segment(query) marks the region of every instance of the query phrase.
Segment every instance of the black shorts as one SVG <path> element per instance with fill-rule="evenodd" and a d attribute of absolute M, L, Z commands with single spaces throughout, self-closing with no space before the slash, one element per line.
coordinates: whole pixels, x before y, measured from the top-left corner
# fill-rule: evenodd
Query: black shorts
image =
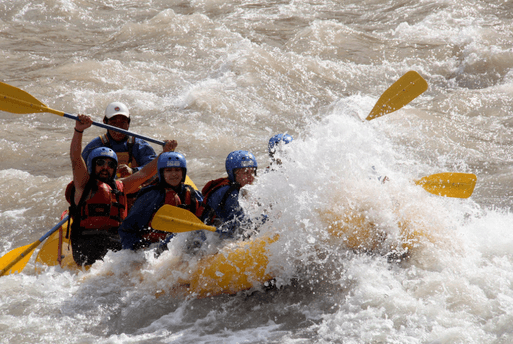
<path fill-rule="evenodd" d="M 81 231 L 71 230 L 71 244 L 74 261 L 79 265 L 91 265 L 97 260 L 102 260 L 109 250 L 118 251 L 122 249 L 120 238 L 118 234 L 104 231 Z"/>

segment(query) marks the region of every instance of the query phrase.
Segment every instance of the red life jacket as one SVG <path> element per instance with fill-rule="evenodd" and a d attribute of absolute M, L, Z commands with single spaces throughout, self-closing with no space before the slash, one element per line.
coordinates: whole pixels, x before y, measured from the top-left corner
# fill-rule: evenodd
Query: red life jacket
<path fill-rule="evenodd" d="M 230 185 L 230 182 L 228 178 L 220 178 L 218 179 L 212 180 L 207 183 L 203 188 L 202 191 L 204 202 L 206 204 L 207 204 L 207 200 L 210 195 L 220 188 L 227 185 Z"/>
<path fill-rule="evenodd" d="M 233 183 L 227 178 L 220 178 L 213 180 L 209 181 L 202 189 L 203 199 L 203 203 L 206 208 L 208 205 L 208 199 L 213 193 L 219 189 L 224 186 L 230 186 L 230 187 L 225 194 L 222 199 L 218 207 L 223 208 L 226 201 L 229 196 L 234 189 L 240 189 L 240 185 L 237 183 Z"/>
<path fill-rule="evenodd" d="M 189 185 L 185 185 L 185 191 L 182 197 L 172 189 L 166 189 L 166 192 L 164 204 L 168 204 L 174 206 L 178 206 L 186 209 L 198 216 L 197 212 L 200 212 L 200 216 L 203 209 L 199 203 L 197 199 L 192 197 L 193 189 Z M 155 230 L 151 230 L 143 235 L 143 239 L 152 242 L 157 242 L 161 240 L 164 240 L 169 233 Z M 151 220 L 149 226 L 151 228 Z M 156 214 L 153 214 L 152 216 L 152 217 Z"/>
<path fill-rule="evenodd" d="M 74 205 L 74 199 L 75 187 L 73 182 L 69 183 L 66 189 L 66 198 L 71 206 L 71 214 L 73 218 L 73 224 L 78 226 L 84 230 L 94 230 L 117 231 L 122 221 L 126 218 L 127 212 L 127 198 L 123 191 L 124 187 L 123 183 L 119 181 L 115 181 L 118 190 L 114 190 L 107 184 L 100 181 L 96 181 L 98 189 L 91 198 L 84 201 L 83 199 L 88 196 L 91 190 L 88 186 L 84 189 L 84 193 L 78 205 Z"/>

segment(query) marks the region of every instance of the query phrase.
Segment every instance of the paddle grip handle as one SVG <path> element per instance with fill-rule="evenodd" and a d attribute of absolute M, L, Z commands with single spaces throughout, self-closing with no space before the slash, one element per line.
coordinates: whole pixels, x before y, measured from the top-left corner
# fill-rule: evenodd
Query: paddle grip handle
<path fill-rule="evenodd" d="M 138 138 L 163 146 L 165 146 L 165 142 L 160 140 L 153 139 L 149 137 L 131 132 L 123 129 L 119 128 L 106 124 L 93 121 L 93 125 L 118 132 L 126 135 L 131 136 Z M 63 116 L 70 119 L 77 120 L 79 119 L 77 118 L 79 117 L 65 113 L 64 112 Z"/>

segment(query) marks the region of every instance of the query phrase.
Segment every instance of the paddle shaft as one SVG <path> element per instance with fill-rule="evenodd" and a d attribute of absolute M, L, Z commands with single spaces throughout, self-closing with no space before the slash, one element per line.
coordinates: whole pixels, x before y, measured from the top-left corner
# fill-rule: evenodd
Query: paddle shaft
<path fill-rule="evenodd" d="M 41 113 L 43 112 L 55 114 L 64 117 L 77 121 L 78 117 L 74 115 L 68 114 L 48 107 L 35 99 L 31 102 L 18 98 L 13 97 L 8 95 L 2 95 L 2 101 L 10 103 L 12 107 L 12 103 L 18 108 L 22 108 L 24 113 L 34 113 L 38 112 Z M 135 137 L 163 146 L 165 145 L 165 142 L 135 133 L 116 127 L 106 124 L 93 121 L 93 125 L 118 132 L 126 135 Z M 26 92 L 18 89 L 6 84 L 3 84 L 4 86 L 14 90 L 19 93 L 24 95 Z M 6 111 L 10 111 L 7 108 Z M 26 96 L 31 96 L 27 94 Z"/>
<path fill-rule="evenodd" d="M 67 216 L 56 225 L 48 232 L 40 238 L 40 239 L 33 243 L 19 255 L 13 260 L 9 263 L 1 270 L 0 271 L 0 276 L 2 276 L 7 272 L 17 263 L 32 252 L 37 246 L 57 230 L 67 221 L 68 221 L 69 216 Z"/>
<path fill-rule="evenodd" d="M 126 135 L 131 136 L 138 138 L 157 144 L 164 146 L 165 142 L 159 140 L 153 139 L 149 137 L 135 133 L 116 127 L 102 123 L 94 121 L 91 123 L 96 126 L 122 133 Z M 78 117 L 76 116 L 64 113 L 63 116 L 64 117 L 76 120 L 78 120 Z"/>

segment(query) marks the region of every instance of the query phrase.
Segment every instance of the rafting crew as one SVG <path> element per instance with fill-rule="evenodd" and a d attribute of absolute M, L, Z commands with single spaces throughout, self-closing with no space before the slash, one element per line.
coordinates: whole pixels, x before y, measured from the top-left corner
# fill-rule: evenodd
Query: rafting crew
<path fill-rule="evenodd" d="M 127 194 L 136 192 L 140 186 L 157 172 L 158 159 L 154 159 L 137 172 L 129 175 L 125 178 L 115 179 L 118 162 L 118 157 L 112 149 L 105 147 L 99 147 L 94 149 L 87 155 L 87 164 L 82 155 L 82 133 L 94 123 L 89 115 L 78 115 L 70 148 L 70 156 L 73 174 L 73 180 L 66 189 L 66 198 L 70 205 L 69 215 L 72 220 L 70 237 L 74 260 L 79 265 L 89 265 L 102 258 L 110 250 L 116 251 L 121 249 L 121 244 L 118 232 L 118 228 L 127 215 Z M 162 152 L 174 151 L 177 145 L 175 140 L 167 140 Z"/>
<path fill-rule="evenodd" d="M 157 172 L 159 182 L 141 189 L 133 206 L 128 216 L 119 228 L 119 234 L 121 238 L 122 248 L 136 250 L 136 249 L 148 247 L 153 244 L 158 243 L 161 250 L 165 245 L 174 235 L 173 233 L 154 230 L 151 226 L 151 221 L 157 211 L 165 204 L 187 209 L 205 223 L 209 222 L 207 213 L 203 204 L 203 198 L 200 192 L 185 183 L 187 172 L 187 163 L 185 158 L 182 154 L 174 152 L 167 152 L 160 155 L 158 159 Z"/>
<path fill-rule="evenodd" d="M 244 212 L 239 202 L 242 187 L 254 183 L 257 167 L 257 163 L 253 154 L 247 151 L 238 150 L 230 153 L 225 161 L 225 165 L 228 177 L 216 179 L 207 183 L 201 193 L 185 183 L 187 170 L 186 159 L 182 154 L 173 152 L 161 154 L 158 161 L 158 184 L 146 187 L 141 190 L 133 207 L 128 216 L 119 227 L 119 232 L 123 249 L 130 249 L 134 250 L 147 247 L 156 243 L 160 243 L 158 250 L 167 244 L 174 234 L 155 230 L 151 228 L 151 221 L 156 212 L 165 204 L 176 206 L 189 210 L 203 222 L 208 225 L 215 225 L 220 239 L 229 239 L 238 237 L 245 230 L 254 226 L 252 221 Z M 186 251 L 199 248 L 206 239 L 204 232 L 200 230 L 192 232 L 187 241 Z M 257 222 L 263 222 L 260 218 Z"/>

